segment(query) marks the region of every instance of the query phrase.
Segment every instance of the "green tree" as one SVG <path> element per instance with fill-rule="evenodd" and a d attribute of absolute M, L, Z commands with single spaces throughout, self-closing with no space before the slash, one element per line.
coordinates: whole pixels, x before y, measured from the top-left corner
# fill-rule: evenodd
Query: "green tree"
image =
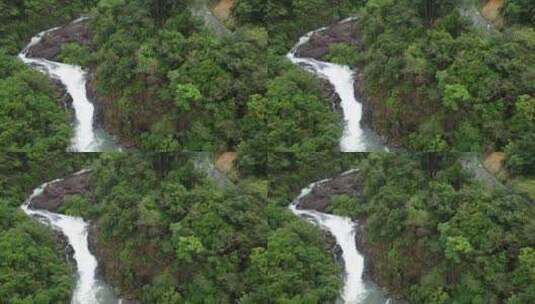
<path fill-rule="evenodd" d="M 190 84 L 178 84 L 176 88 L 175 104 L 180 110 L 185 112 L 190 111 L 193 103 L 199 101 L 202 97 L 202 96 L 198 89 L 194 85 Z"/>
<path fill-rule="evenodd" d="M 445 107 L 451 110 L 456 111 L 466 102 L 470 100 L 470 95 L 467 89 L 463 86 L 458 84 L 452 85 L 446 85 L 444 89 L 443 103 Z"/>

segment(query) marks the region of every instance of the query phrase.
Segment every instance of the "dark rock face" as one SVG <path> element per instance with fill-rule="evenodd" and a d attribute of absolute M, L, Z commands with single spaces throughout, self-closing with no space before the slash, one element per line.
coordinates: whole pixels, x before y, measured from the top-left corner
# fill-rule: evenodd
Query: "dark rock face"
<path fill-rule="evenodd" d="M 325 55 L 329 52 L 329 47 L 331 44 L 342 43 L 358 44 L 359 42 L 357 25 L 355 21 L 349 21 L 335 24 L 324 30 L 313 34 L 310 39 L 309 42 L 301 46 L 297 49 L 296 54 L 299 57 L 303 57 L 312 58 L 320 60 Z"/>
<path fill-rule="evenodd" d="M 324 212 L 330 202 L 331 198 L 335 196 L 344 194 L 352 196 L 359 196 L 362 190 L 362 184 L 360 175 L 357 171 L 353 173 L 338 176 L 326 182 L 316 185 L 309 195 L 305 196 L 298 204 L 298 208 L 303 209 L 311 209 Z"/>
<path fill-rule="evenodd" d="M 90 178 L 90 172 L 80 174 L 72 175 L 58 182 L 50 184 L 46 187 L 41 195 L 34 197 L 30 205 L 32 208 L 39 209 L 44 209 L 53 212 L 57 212 L 57 211 L 67 197 L 71 195 L 82 194 L 89 192 L 90 188 L 89 182 Z"/>
<path fill-rule="evenodd" d="M 364 89 L 365 76 L 361 70 L 357 70 L 355 74 L 355 81 L 354 83 L 356 100 L 362 104 L 362 117 L 360 123 L 361 126 L 373 130 L 390 149 L 394 151 L 402 151 L 402 146 L 398 139 L 387 136 L 382 131 L 379 127 L 375 124 L 380 116 L 380 112 L 379 105 L 378 101 L 371 98 L 365 94 Z"/>
<path fill-rule="evenodd" d="M 62 249 L 64 253 L 65 260 L 67 261 L 69 265 L 75 269 L 76 262 L 74 258 L 74 251 L 73 247 L 69 244 L 67 237 L 60 232 L 61 231 L 54 230 L 54 234 L 55 240 L 58 245 L 58 247 Z"/>
<path fill-rule="evenodd" d="M 364 259 L 364 266 L 363 279 L 368 281 L 372 281 L 381 287 L 389 287 L 389 284 L 381 279 L 381 277 L 378 272 L 375 261 L 379 259 L 379 256 L 383 253 L 377 248 L 371 245 L 368 240 L 367 229 L 367 219 L 361 219 L 356 229 L 356 233 L 355 238 L 357 250 L 363 255 Z M 395 304 L 408 304 L 408 302 L 401 298 L 397 295 L 393 293 L 389 293 L 388 295 L 390 298 L 390 303 Z"/>
<path fill-rule="evenodd" d="M 86 92 L 88 100 L 94 105 L 94 117 L 93 122 L 95 126 L 104 127 L 104 105 L 98 100 L 100 100 L 97 96 L 95 85 L 95 71 L 92 69 L 90 69 L 87 77 L 86 88 Z"/>
<path fill-rule="evenodd" d="M 137 147 L 137 143 L 128 138 L 118 131 L 121 121 L 115 117 L 119 114 L 115 112 L 113 105 L 114 99 L 108 96 L 104 96 L 98 93 L 96 89 L 97 80 L 96 79 L 96 72 L 92 66 L 87 73 L 86 92 L 88 100 L 94 105 L 94 117 L 93 122 L 96 127 L 104 130 L 109 134 L 113 134 L 120 145 L 123 149 L 134 149 Z"/>
<path fill-rule="evenodd" d="M 58 98 L 59 104 L 69 112 L 69 117 L 70 115 L 71 120 L 74 120 L 75 115 L 73 105 L 72 106 L 73 100 L 71 96 L 67 91 L 65 87 L 61 82 L 60 80 L 54 78 L 50 78 L 52 84 L 55 89 L 56 95 Z"/>
<path fill-rule="evenodd" d="M 372 258 L 370 258 L 371 252 L 368 242 L 366 227 L 367 225 L 366 220 L 361 220 L 357 227 L 355 239 L 356 243 L 357 250 L 364 256 L 364 261 L 365 267 L 363 277 L 366 280 L 375 280 L 376 278 L 375 273 L 375 269 Z"/>
<path fill-rule="evenodd" d="M 61 50 L 62 45 L 67 43 L 76 42 L 83 45 L 90 45 L 91 41 L 91 36 L 89 30 L 87 21 L 80 21 L 82 22 L 72 23 L 58 29 L 45 34 L 41 42 L 32 47 L 28 51 L 28 57 L 39 58 L 44 58 L 50 60 L 55 60 Z"/>
<path fill-rule="evenodd" d="M 373 126 L 373 120 L 374 106 L 368 99 L 364 93 L 363 86 L 364 76 L 362 72 L 359 71 L 355 73 L 355 80 L 354 84 L 355 90 L 355 96 L 357 100 L 362 104 L 362 111 L 361 126 Z"/>
<path fill-rule="evenodd" d="M 343 118 L 343 110 L 341 106 L 341 99 L 337 93 L 336 92 L 333 86 L 328 81 L 324 79 L 320 79 L 320 90 L 323 98 L 327 100 L 329 100 L 332 110 L 336 112 L 340 117 L 342 120 Z"/>

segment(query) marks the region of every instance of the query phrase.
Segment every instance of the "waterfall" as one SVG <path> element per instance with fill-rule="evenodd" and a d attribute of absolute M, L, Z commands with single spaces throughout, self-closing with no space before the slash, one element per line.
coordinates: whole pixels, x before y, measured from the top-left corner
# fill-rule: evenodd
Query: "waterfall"
<path fill-rule="evenodd" d="M 299 196 L 290 204 L 289 208 L 295 215 L 305 219 L 317 225 L 322 229 L 328 231 L 335 239 L 342 252 L 344 271 L 344 286 L 341 292 L 339 302 L 347 304 L 383 304 L 390 300 L 385 297 L 384 293 L 371 282 L 367 282 L 363 279 L 364 267 L 364 258 L 358 251 L 356 245 L 356 228 L 359 222 L 353 222 L 349 217 L 338 216 L 320 212 L 315 210 L 298 209 L 298 205 L 302 198 L 310 194 L 316 185 L 329 181 L 331 179 L 326 179 L 311 184 L 302 190 Z M 349 170 L 342 175 L 354 173 L 357 170 Z"/>
<path fill-rule="evenodd" d="M 330 232 L 342 250 L 342 256 L 344 263 L 344 286 L 338 302 L 349 304 L 383 304 L 389 301 L 381 290 L 371 282 L 367 282 L 363 279 L 364 265 L 364 258 L 358 251 L 356 247 L 356 227 L 358 223 L 354 222 L 349 218 L 324 213 L 314 210 L 304 210 L 297 207 L 301 199 L 310 193 L 316 185 L 330 181 L 326 179 L 312 184 L 302 190 L 300 195 L 295 199 L 289 207 L 294 214 L 310 221 L 325 230 Z M 316 75 L 321 78 L 326 79 L 331 83 L 340 98 L 345 122 L 343 135 L 340 141 L 340 151 L 345 152 L 366 152 L 374 150 L 388 151 L 388 149 L 382 142 L 377 135 L 361 126 L 362 112 L 362 104 L 355 98 L 354 72 L 350 67 L 322 61 L 311 58 L 301 58 L 296 55 L 298 48 L 309 41 L 313 34 L 328 29 L 324 27 L 312 31 L 301 37 L 298 42 L 286 56 L 293 63 Z M 340 22 L 352 21 L 356 18 L 348 18 Z M 349 174 L 355 171 L 351 170 L 342 174 Z"/>
<path fill-rule="evenodd" d="M 287 55 L 287 58 L 293 63 L 316 75 L 321 78 L 326 79 L 331 83 L 340 99 L 344 118 L 344 129 L 342 138 L 340 140 L 340 148 L 342 152 L 363 152 L 373 150 L 386 150 L 386 148 L 376 134 L 366 129 L 362 128 L 361 124 L 362 114 L 362 104 L 356 100 L 354 82 L 354 71 L 348 66 L 325 62 L 310 58 L 301 58 L 296 55 L 298 48 L 309 41 L 313 34 L 328 29 L 325 27 L 312 31 L 301 37 L 298 42 Z M 354 20 L 354 18 L 349 18 L 340 22 L 348 22 Z"/>
<path fill-rule="evenodd" d="M 48 185 L 62 181 L 62 179 L 58 179 L 45 183 L 35 189 L 31 195 L 24 203 L 21 208 L 27 215 L 31 216 L 61 232 L 67 239 L 74 251 L 74 257 L 77 267 L 77 281 L 71 302 L 73 304 L 114 304 L 119 303 L 110 286 L 105 283 L 96 276 L 96 271 L 98 264 L 94 255 L 90 252 L 88 244 L 88 229 L 89 225 L 82 218 L 55 213 L 45 210 L 37 210 L 30 207 L 33 198 L 41 194 Z M 80 174 L 88 172 L 84 170 L 75 174 Z"/>
<path fill-rule="evenodd" d="M 72 139 L 70 150 L 74 152 L 96 152 L 108 150 L 116 150 L 118 148 L 109 135 L 102 130 L 95 129 L 94 124 L 94 105 L 88 100 L 86 89 L 87 76 L 85 71 L 79 66 L 56 62 L 41 58 L 29 58 L 28 53 L 29 49 L 39 43 L 47 33 L 57 30 L 60 27 L 57 27 L 41 32 L 31 39 L 30 43 L 26 46 L 18 56 L 26 64 L 37 69 L 55 79 L 59 79 L 66 88 L 68 94 L 72 97 L 75 116 L 75 133 Z M 88 18 L 80 18 L 72 22 L 74 23 L 82 21 Z"/>

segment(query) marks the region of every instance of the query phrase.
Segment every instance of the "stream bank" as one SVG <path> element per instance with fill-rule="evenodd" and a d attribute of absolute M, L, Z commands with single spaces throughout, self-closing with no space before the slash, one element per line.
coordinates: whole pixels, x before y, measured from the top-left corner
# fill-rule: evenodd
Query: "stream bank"
<path fill-rule="evenodd" d="M 26 201 L 22 204 L 21 208 L 27 215 L 36 219 L 43 224 L 51 226 L 56 233 L 58 247 L 63 246 L 67 261 L 76 269 L 76 286 L 72 292 L 71 304 L 116 304 L 120 302 L 111 288 L 97 273 L 98 265 L 96 258 L 89 249 L 88 240 L 89 223 L 79 216 L 73 216 L 57 213 L 52 211 L 60 208 L 70 195 L 82 194 L 86 192 L 88 177 L 86 169 L 73 174 L 63 179 L 57 179 L 43 184 L 36 188 Z M 40 207 L 51 209 L 36 209 Z"/>
<path fill-rule="evenodd" d="M 45 184 L 32 195 L 29 200 L 28 209 L 35 213 L 37 217 L 45 217 L 79 221 L 83 220 L 80 218 L 65 216 L 59 212 L 66 201 L 72 196 L 77 195 L 85 197 L 90 204 L 95 203 L 91 198 L 91 193 L 94 189 L 91 183 L 91 171 L 85 170 L 80 172 L 70 175 L 62 179 L 58 179 Z M 91 289 L 96 289 L 92 295 L 86 287 L 88 293 L 85 297 L 94 302 L 86 302 L 89 303 L 100 303 L 113 304 L 117 303 L 126 304 L 134 304 L 139 303 L 128 299 L 128 295 L 122 295 L 123 298 L 119 301 L 113 294 L 110 286 L 105 282 L 112 282 L 106 274 L 105 270 L 108 264 L 101 251 L 97 250 L 98 228 L 98 223 L 85 219 L 86 225 L 84 234 L 86 238 L 88 252 L 93 255 L 96 260 L 87 262 L 90 265 L 95 265 L 94 274 L 94 285 Z M 62 232 L 55 230 L 59 246 L 65 249 L 65 253 L 69 262 L 75 269 L 77 263 L 75 260 L 75 250 L 69 243 L 66 236 Z M 86 268 L 87 266 L 78 261 L 78 268 Z M 74 292 L 73 301 L 81 297 Z"/>
<path fill-rule="evenodd" d="M 128 148 L 134 146 L 126 140 L 119 138 L 120 145 L 116 145 L 117 139 L 110 135 L 116 132 L 105 123 L 104 117 L 109 108 L 95 92 L 94 81 L 93 82 L 95 72 L 93 67 L 82 67 L 60 63 L 59 57 L 64 45 L 74 43 L 93 50 L 92 39 L 88 18 L 80 18 L 70 23 L 48 30 L 34 37 L 28 46 L 19 56 L 24 62 L 48 75 L 57 90 L 61 105 L 70 112 L 75 131 L 81 125 L 80 120 L 83 115 L 90 115 L 90 121 L 86 121 L 84 116 L 84 132 L 88 132 L 87 128 L 91 128 L 95 138 L 91 145 L 85 142 L 79 146 L 74 145 L 71 150 L 78 151 L 104 151 L 121 149 L 120 146 Z M 74 138 L 73 144 L 81 139 Z M 84 111 L 84 113 L 76 113 L 78 105 L 78 111 Z M 77 99 L 72 99 L 74 94 Z M 83 134 L 75 134 L 78 136 Z"/>
<path fill-rule="evenodd" d="M 325 56 L 329 54 L 333 46 L 339 44 L 346 44 L 357 48 L 362 44 L 358 22 L 356 18 L 349 18 L 331 25 L 311 32 L 303 36 L 294 48 L 287 56 L 292 62 L 317 75 L 321 81 L 321 87 L 322 95 L 328 99 L 334 109 L 345 123 L 344 136 L 341 141 L 341 151 L 346 152 L 363 151 L 361 152 L 389 150 L 385 145 L 396 149 L 395 140 L 387 138 L 376 132 L 373 123 L 373 116 L 376 108 L 370 99 L 365 96 L 362 89 L 362 84 L 364 80 L 364 74 L 359 70 L 353 70 L 354 67 L 336 64 L 324 61 Z"/>
<path fill-rule="evenodd" d="M 121 296 L 121 304 L 133 304 L 140 303 L 136 298 L 136 291 L 168 268 L 167 260 L 160 261 L 152 260 L 153 263 L 136 263 L 131 266 L 135 269 L 133 273 L 137 274 L 134 289 L 126 288 L 121 280 L 121 271 L 124 271 L 124 260 L 119 254 L 123 248 L 116 243 L 104 237 L 105 219 L 92 212 L 95 208 L 77 208 L 68 203 L 70 198 L 74 196 L 82 196 L 87 204 L 97 204 L 94 194 L 96 187 L 91 171 L 85 170 L 45 184 L 32 195 L 27 208 L 39 217 L 43 214 L 50 218 L 76 218 L 69 216 L 65 216 L 62 212 L 74 211 L 77 216 L 83 216 L 86 226 L 87 247 L 89 252 L 95 257 L 97 262 L 95 270 L 95 286 L 105 285 L 116 294 Z M 232 188 L 236 187 L 214 164 L 213 155 L 209 153 L 194 153 L 192 160 L 194 167 L 199 171 L 204 173 L 209 179 L 213 180 L 215 186 L 223 188 Z M 153 244 L 143 247 L 146 258 L 152 258 L 151 253 L 159 250 Z M 99 301 L 86 303 L 115 304 L 118 302 L 112 302 L 107 299 L 101 302 L 98 294 Z M 64 246 L 66 239 L 63 243 L 60 238 L 57 244 L 68 251 L 69 247 Z M 78 268 L 84 268 L 83 263 L 78 262 Z M 230 154 L 228 158 L 232 159 L 234 155 Z M 58 232 L 58 237 L 64 236 Z M 82 218 L 76 217 L 80 222 Z M 80 215 L 76 210 L 81 210 Z M 103 206 L 98 204 L 98 208 Z M 109 285 L 113 286 L 112 290 Z"/>
<path fill-rule="evenodd" d="M 370 245 L 368 241 L 366 217 L 365 218 L 351 219 L 355 222 L 354 231 L 354 240 L 357 250 L 363 257 L 363 261 L 364 267 L 362 273 L 362 280 L 364 285 L 360 288 L 366 288 L 365 292 L 361 292 L 360 301 L 355 303 L 365 304 L 380 303 L 407 303 L 402 300 L 395 297 L 395 294 L 390 294 L 382 290 L 394 290 L 388 286 L 387 282 L 380 281 L 380 276 L 377 275 L 377 268 L 375 262 L 382 248 L 376 248 Z M 305 195 L 299 197 L 295 206 L 297 210 L 309 210 L 320 213 L 319 217 L 335 217 L 325 212 L 330 204 L 331 199 L 338 195 L 347 195 L 353 197 L 363 198 L 363 181 L 360 172 L 352 170 L 332 178 L 320 181 L 311 185 L 308 192 L 301 192 Z M 335 253 L 336 260 L 343 265 L 344 263 L 343 252 L 339 245 L 328 240 L 328 245 L 331 246 L 331 251 Z M 334 237 L 331 233 L 326 232 L 331 241 Z M 309 215 L 305 214 L 305 218 L 314 214 Z"/>

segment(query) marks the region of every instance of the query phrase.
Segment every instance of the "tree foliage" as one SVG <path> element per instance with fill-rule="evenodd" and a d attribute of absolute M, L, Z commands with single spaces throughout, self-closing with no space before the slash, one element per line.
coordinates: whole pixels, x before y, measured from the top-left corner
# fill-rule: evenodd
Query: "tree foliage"
<path fill-rule="evenodd" d="M 92 204 L 89 216 L 99 229 L 96 245 L 106 274 L 111 283 L 130 295 L 143 300 L 170 303 L 174 301 L 232 303 L 239 301 L 245 303 L 303 301 L 310 303 L 322 303 L 334 300 L 340 287 L 339 270 L 325 248 L 318 229 L 311 225 L 306 227 L 284 207 L 278 207 L 256 192 L 219 188 L 202 173 L 195 170 L 187 154 L 146 154 L 131 154 L 102 155 L 94 165 Z"/>
<path fill-rule="evenodd" d="M 58 103 L 60 97 L 45 75 L 31 69 L 5 53 L 0 48 L 0 150 L 7 151 L 32 151 L 36 152 L 57 151 L 65 151 L 70 143 L 71 131 L 67 114 Z"/>
<path fill-rule="evenodd" d="M 386 284 L 391 291 L 402 295 L 411 302 L 422 303 L 518 303 L 534 301 L 534 281 L 532 270 L 532 259 L 535 242 L 532 233 L 535 226 L 533 207 L 523 198 L 517 195 L 496 190 L 492 191 L 474 179 L 471 173 L 464 171 L 457 160 L 460 154 L 425 154 L 399 155 L 373 153 L 359 165 L 363 183 L 363 196 L 358 199 L 335 198 L 333 208 L 337 213 L 360 219 L 365 222 L 369 255 L 378 281 Z"/>
<path fill-rule="evenodd" d="M 76 155 L 61 152 L 37 153 L 0 153 L 0 191 L 2 195 L 0 203 L 0 302 L 21 304 L 32 303 L 66 303 L 70 301 L 75 282 L 75 267 L 66 261 L 66 251 L 65 244 L 51 228 L 27 216 L 19 208 L 28 197 L 35 187 L 54 176 L 60 177 L 77 170 L 93 156 L 80 154 Z"/>
<path fill-rule="evenodd" d="M 485 34 L 470 25 L 470 21 L 460 16 L 457 1 L 400 1 L 378 0 L 367 3 L 358 22 L 360 26 L 363 43 L 360 49 L 364 79 L 364 92 L 374 106 L 373 127 L 380 133 L 412 150 L 425 151 L 447 150 L 460 151 L 482 151 L 486 149 L 503 150 L 509 141 L 516 141 L 527 133 L 533 133 L 527 128 L 512 128 L 520 96 L 533 95 L 534 88 L 528 79 L 533 78 L 535 36 L 532 28 L 524 27 L 504 28 L 503 33 Z M 425 13 L 432 5 L 434 13 L 432 19 L 428 19 L 429 12 Z"/>

